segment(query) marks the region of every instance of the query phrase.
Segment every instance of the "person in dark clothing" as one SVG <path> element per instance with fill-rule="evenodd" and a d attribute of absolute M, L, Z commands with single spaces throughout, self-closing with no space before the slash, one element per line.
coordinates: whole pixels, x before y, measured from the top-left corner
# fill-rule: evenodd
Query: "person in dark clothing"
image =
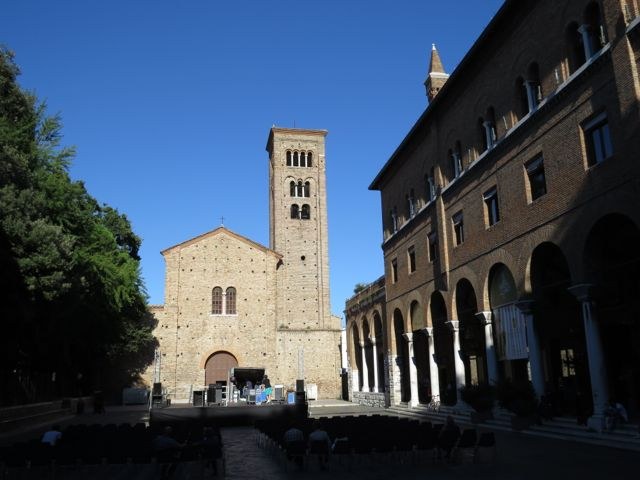
<path fill-rule="evenodd" d="M 437 446 L 438 446 L 438 450 L 444 452 L 444 460 L 449 460 L 452 451 L 461 435 L 459 426 L 455 422 L 452 416 L 448 414 L 445 424 L 442 428 L 438 437 Z"/>
<path fill-rule="evenodd" d="M 203 439 L 198 445 L 202 454 L 203 458 L 206 462 L 206 466 L 211 467 L 217 476 L 217 469 L 216 460 L 222 457 L 222 445 L 219 431 L 214 430 L 212 427 L 205 427 L 203 431 Z"/>

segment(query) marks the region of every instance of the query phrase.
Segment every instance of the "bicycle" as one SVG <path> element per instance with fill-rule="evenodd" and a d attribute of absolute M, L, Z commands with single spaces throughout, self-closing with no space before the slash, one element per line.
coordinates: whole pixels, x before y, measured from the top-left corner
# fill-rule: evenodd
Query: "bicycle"
<path fill-rule="evenodd" d="M 439 413 L 440 409 L 440 399 L 439 395 L 432 395 L 430 402 L 427 405 L 427 411 L 437 413 Z"/>

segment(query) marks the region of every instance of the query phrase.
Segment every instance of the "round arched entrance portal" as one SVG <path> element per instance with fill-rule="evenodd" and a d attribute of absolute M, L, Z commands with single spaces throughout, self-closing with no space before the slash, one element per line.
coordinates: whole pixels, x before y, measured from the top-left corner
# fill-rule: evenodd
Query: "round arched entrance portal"
<path fill-rule="evenodd" d="M 215 384 L 215 383 L 220 382 L 227 383 L 230 368 L 238 367 L 238 361 L 231 353 L 224 351 L 218 351 L 211 355 L 207 360 L 205 364 L 205 385 Z"/>

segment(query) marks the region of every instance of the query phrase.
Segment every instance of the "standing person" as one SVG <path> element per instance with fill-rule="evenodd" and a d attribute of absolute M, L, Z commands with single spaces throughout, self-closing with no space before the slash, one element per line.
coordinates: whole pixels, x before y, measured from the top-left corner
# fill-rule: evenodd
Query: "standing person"
<path fill-rule="evenodd" d="M 451 415 L 447 415 L 445 424 L 441 430 L 437 440 L 438 450 L 445 452 L 444 459 L 449 460 L 451 453 L 457 442 L 461 434 L 460 429 Z"/>
<path fill-rule="evenodd" d="M 262 387 L 266 396 L 267 402 L 270 402 L 271 400 L 272 393 L 273 389 L 272 389 L 270 381 L 267 375 L 264 375 L 264 376 L 262 380 Z"/>

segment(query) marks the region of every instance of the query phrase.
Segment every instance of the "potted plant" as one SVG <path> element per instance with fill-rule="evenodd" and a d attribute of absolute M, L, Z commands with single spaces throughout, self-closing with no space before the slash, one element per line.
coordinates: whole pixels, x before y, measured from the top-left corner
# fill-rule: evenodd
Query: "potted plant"
<path fill-rule="evenodd" d="M 495 388 L 487 383 L 483 383 L 481 384 L 474 384 L 465 386 L 460 389 L 461 397 L 463 401 L 474 409 L 470 416 L 472 423 L 478 423 L 483 422 L 489 419 L 493 418 L 492 409 L 495 397 Z"/>

